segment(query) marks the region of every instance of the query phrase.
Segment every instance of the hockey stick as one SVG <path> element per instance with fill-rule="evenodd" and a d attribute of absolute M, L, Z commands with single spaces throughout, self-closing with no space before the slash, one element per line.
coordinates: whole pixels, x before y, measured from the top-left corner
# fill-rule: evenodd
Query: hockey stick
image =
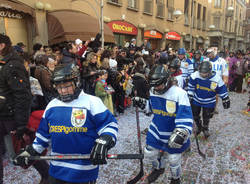
<path fill-rule="evenodd" d="M 198 138 L 198 136 L 195 132 L 195 138 L 198 151 L 199 155 L 204 159 L 206 159 L 206 155 L 205 154 L 201 152 L 199 145 Z"/>
<path fill-rule="evenodd" d="M 136 106 L 136 115 L 137 131 L 138 142 L 139 150 L 139 154 L 142 154 L 142 150 L 141 137 L 140 127 L 139 118 L 139 113 L 138 106 Z M 143 176 L 144 174 L 143 163 L 143 159 L 140 159 L 140 170 L 138 174 L 132 179 L 127 182 L 127 184 L 134 184 L 138 182 Z M 136 95 L 136 92 L 135 93 Z"/>
<path fill-rule="evenodd" d="M 31 156 L 25 157 L 31 160 L 70 160 L 85 159 L 89 159 L 91 158 L 87 155 L 50 155 L 46 156 Z M 144 157 L 144 155 L 142 154 L 108 154 L 107 157 L 107 159 L 143 159 Z"/>

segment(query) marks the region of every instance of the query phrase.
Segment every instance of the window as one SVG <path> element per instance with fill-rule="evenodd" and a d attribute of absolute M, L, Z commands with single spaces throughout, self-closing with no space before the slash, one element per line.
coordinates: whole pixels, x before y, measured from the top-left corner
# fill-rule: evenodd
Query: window
<path fill-rule="evenodd" d="M 144 13 L 152 14 L 152 0 L 144 0 Z"/>
<path fill-rule="evenodd" d="M 174 0 L 167 0 L 166 6 L 168 10 L 167 20 L 168 19 L 169 20 L 173 20 L 174 5 Z"/>
<path fill-rule="evenodd" d="M 137 5 L 138 1 L 139 0 L 128 0 L 128 8 L 137 9 L 138 7 L 138 3 Z"/>
<path fill-rule="evenodd" d="M 217 8 L 221 8 L 221 0 L 215 0 L 214 3 L 214 7 Z"/>
<path fill-rule="evenodd" d="M 205 30 L 206 28 L 206 7 L 203 7 L 203 15 L 202 20 L 203 24 L 202 25 L 202 29 Z"/>
<path fill-rule="evenodd" d="M 158 0 L 157 3 L 157 17 L 164 17 L 164 7 L 163 0 Z"/>
<path fill-rule="evenodd" d="M 189 0 L 185 0 L 184 7 L 184 11 L 185 23 L 183 24 L 188 25 L 189 23 L 189 16 L 188 18 L 189 10 Z"/>
<path fill-rule="evenodd" d="M 220 17 L 214 17 L 213 19 L 213 23 L 215 27 L 215 29 L 218 29 L 216 30 L 220 29 Z"/>
<path fill-rule="evenodd" d="M 194 12 L 191 11 L 191 17 L 193 17 L 193 28 L 197 27 L 196 26 L 197 19 L 195 18 L 196 14 L 196 6 L 197 8 L 196 4 L 197 4 L 195 0 L 193 3 L 193 7 L 194 6 L 192 9 Z"/>
<path fill-rule="evenodd" d="M 123 5 L 122 4 L 122 0 L 107 0 L 108 3 L 113 4 L 119 6 Z"/>
<path fill-rule="evenodd" d="M 197 15 L 197 28 L 200 29 L 201 29 L 201 4 L 198 4 Z"/>

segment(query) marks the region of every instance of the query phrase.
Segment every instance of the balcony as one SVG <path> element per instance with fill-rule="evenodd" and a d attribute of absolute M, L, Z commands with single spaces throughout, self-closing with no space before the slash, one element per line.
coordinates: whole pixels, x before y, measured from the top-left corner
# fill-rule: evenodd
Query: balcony
<path fill-rule="evenodd" d="M 107 3 L 113 5 L 121 7 L 122 5 L 122 0 L 107 0 Z"/>

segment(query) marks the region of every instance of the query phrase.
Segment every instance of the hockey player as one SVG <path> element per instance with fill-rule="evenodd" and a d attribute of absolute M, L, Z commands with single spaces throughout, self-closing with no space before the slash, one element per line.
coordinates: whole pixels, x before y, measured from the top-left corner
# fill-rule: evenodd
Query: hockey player
<path fill-rule="evenodd" d="M 217 47 L 212 47 L 207 50 L 207 54 L 208 58 L 212 65 L 212 71 L 214 71 L 219 74 L 220 78 L 221 77 L 225 84 L 226 85 L 228 84 L 229 72 L 229 68 L 227 63 L 226 60 L 221 57 L 218 56 L 217 51 L 218 50 Z M 218 102 L 218 96 L 216 96 L 216 105 Z M 218 114 L 218 112 L 215 108 L 215 112 L 213 112 Z M 216 106 L 214 107 L 216 108 Z"/>
<path fill-rule="evenodd" d="M 107 164 L 106 159 L 107 151 L 115 145 L 118 128 L 117 121 L 111 113 L 104 105 L 100 99 L 94 96 L 89 95 L 80 90 L 80 76 L 78 68 L 73 64 L 68 64 L 66 65 L 60 65 L 56 67 L 52 80 L 58 93 L 58 97 L 49 103 L 44 113 L 37 132 L 35 141 L 19 154 L 15 159 L 15 163 L 19 165 L 24 165 L 31 164 L 32 161 L 26 159 L 22 156 L 33 156 L 40 155 L 41 152 L 51 144 L 51 154 L 56 155 L 60 154 L 64 155 L 71 154 L 77 154 L 90 155 L 90 160 L 68 160 L 50 161 L 49 182 L 51 184 L 80 183 L 81 184 L 94 184 L 98 176 L 99 164 Z"/>
<path fill-rule="evenodd" d="M 195 51 L 194 56 L 192 60 L 193 66 L 194 64 L 194 71 L 198 71 L 200 65 L 203 60 L 204 59 L 200 50 L 196 50 L 198 51 Z"/>
<path fill-rule="evenodd" d="M 184 48 L 180 48 L 178 51 L 178 57 L 181 62 L 180 69 L 181 69 L 184 80 L 185 80 L 184 86 L 185 90 L 188 82 L 188 80 L 190 76 L 192 72 L 193 74 L 194 68 L 194 66 L 191 60 L 186 57 L 186 50 Z"/>
<path fill-rule="evenodd" d="M 171 180 L 171 184 L 179 184 L 181 175 L 181 154 L 189 147 L 190 143 L 190 136 L 192 132 L 192 126 L 193 122 L 192 113 L 189 101 L 187 94 L 184 90 L 177 86 L 172 84 L 172 82 L 169 71 L 165 70 L 164 66 L 160 65 L 156 65 L 149 73 L 149 82 L 152 87 L 150 90 L 149 109 L 151 109 L 154 116 L 150 125 L 149 128 L 146 139 L 146 146 L 144 152 L 146 157 L 152 160 L 153 169 L 151 174 L 147 177 L 148 183 L 154 182 L 160 175 L 164 173 L 165 168 L 166 160 L 168 160 L 172 176 Z"/>
<path fill-rule="evenodd" d="M 179 59 L 177 58 L 175 58 L 171 60 L 168 67 L 169 67 L 169 69 L 171 73 L 171 77 L 174 77 L 172 78 L 177 80 L 176 81 L 179 87 L 183 88 L 185 86 L 183 86 L 185 81 L 184 80 L 182 73 L 182 71 L 180 69 L 180 65 L 181 63 Z"/>
<path fill-rule="evenodd" d="M 217 72 L 212 72 L 212 65 L 209 61 L 205 61 L 200 64 L 199 70 L 192 74 L 191 75 L 188 85 L 188 94 L 191 102 L 193 115 L 195 122 L 197 126 L 196 136 L 202 131 L 206 139 L 210 136 L 209 131 L 209 121 L 212 117 L 215 106 L 216 100 L 216 93 L 222 98 L 224 110 L 230 107 L 230 101 L 228 95 L 227 89 L 223 81 Z M 202 109 L 202 116 L 203 122 L 200 118 L 200 113 Z"/>

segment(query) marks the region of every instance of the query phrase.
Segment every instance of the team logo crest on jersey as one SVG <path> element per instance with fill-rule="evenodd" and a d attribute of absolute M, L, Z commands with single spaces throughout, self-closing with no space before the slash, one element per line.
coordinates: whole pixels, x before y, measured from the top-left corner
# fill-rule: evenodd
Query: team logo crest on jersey
<path fill-rule="evenodd" d="M 217 86 L 217 83 L 215 82 L 211 82 L 210 89 L 215 90 Z"/>
<path fill-rule="evenodd" d="M 187 68 L 189 64 L 187 63 L 189 62 L 185 62 L 184 65 L 186 68 Z"/>
<path fill-rule="evenodd" d="M 166 103 L 166 108 L 167 112 L 171 113 L 175 113 L 176 111 L 176 102 L 167 100 Z"/>
<path fill-rule="evenodd" d="M 71 122 L 74 127 L 81 127 L 85 124 L 86 120 L 86 118 L 87 114 L 86 109 L 73 108 L 72 111 L 71 118 Z"/>

